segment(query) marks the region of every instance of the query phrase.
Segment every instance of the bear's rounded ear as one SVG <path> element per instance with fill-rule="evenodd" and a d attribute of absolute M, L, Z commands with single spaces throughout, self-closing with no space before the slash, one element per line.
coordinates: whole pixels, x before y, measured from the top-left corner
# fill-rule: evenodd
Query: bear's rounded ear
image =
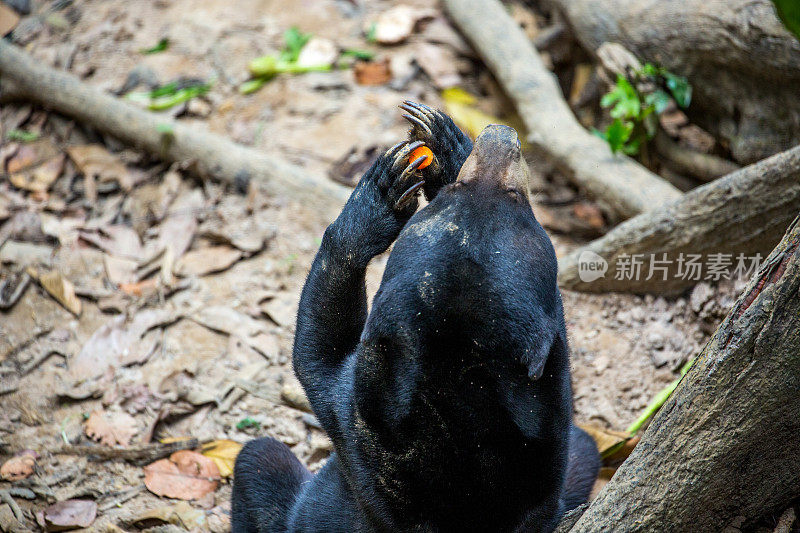
<path fill-rule="evenodd" d="M 533 381 L 540 379 L 544 373 L 544 369 L 550 354 L 557 350 L 562 350 L 566 349 L 565 331 L 551 320 L 546 320 L 537 331 L 530 343 L 520 357 L 522 364 L 528 369 L 528 377 Z"/>

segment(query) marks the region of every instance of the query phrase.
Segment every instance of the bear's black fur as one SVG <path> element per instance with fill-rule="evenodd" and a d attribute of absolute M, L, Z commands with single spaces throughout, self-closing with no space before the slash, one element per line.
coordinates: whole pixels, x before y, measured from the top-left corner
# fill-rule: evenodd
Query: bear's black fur
<path fill-rule="evenodd" d="M 557 262 L 549 239 L 534 217 L 527 195 L 527 172 L 514 131 L 502 126 L 489 126 L 473 145 L 446 115 L 409 102 L 402 107 L 411 114 L 413 143 L 402 143 L 377 160 L 360 181 L 339 217 L 327 230 L 304 287 L 299 308 L 294 349 L 294 367 L 318 419 L 334 443 L 335 451 L 320 472 L 312 477 L 284 445 L 266 437 L 245 445 L 236 462 L 233 496 L 233 532 L 552 531 L 563 512 L 586 501 L 600 462 L 592 439 L 572 425 L 568 348 L 560 294 L 556 284 Z M 367 263 L 395 242 L 381 285 L 368 315 L 364 279 Z M 409 152 L 423 141 L 437 155 L 434 164 L 419 172 L 419 160 L 408 166 Z M 431 202 L 418 212 L 414 191 L 421 186 Z"/>

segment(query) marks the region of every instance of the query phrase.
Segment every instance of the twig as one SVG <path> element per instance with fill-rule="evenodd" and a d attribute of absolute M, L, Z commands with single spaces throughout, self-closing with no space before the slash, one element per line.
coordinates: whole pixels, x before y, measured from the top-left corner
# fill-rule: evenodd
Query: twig
<path fill-rule="evenodd" d="M 121 492 L 117 498 L 106 502 L 99 506 L 98 505 L 98 510 L 102 512 L 115 507 L 119 506 L 124 503 L 135 497 L 139 494 L 145 489 L 144 485 L 140 485 L 131 489 Z"/>
<path fill-rule="evenodd" d="M 12 496 L 11 496 L 7 490 L 0 490 L 0 500 L 8 504 L 12 511 L 17 521 L 21 524 L 24 522 L 24 516 L 23 512 Z"/>
<path fill-rule="evenodd" d="M 513 20 L 499 0 L 445 0 L 444 3 L 450 16 L 473 45 L 509 96 L 514 101 L 527 130 L 527 139 L 539 156 L 549 159 L 577 185 L 601 202 L 611 214 L 619 218 L 628 218 L 681 198 L 681 191 L 629 158 L 612 155 L 606 142 L 582 128 L 572 113 L 553 74 L 546 69 L 540 57 L 522 30 Z"/>
<path fill-rule="evenodd" d="M 169 455 L 176 451 L 195 448 L 199 446 L 199 440 L 194 438 L 174 442 L 134 446 L 126 448 L 115 448 L 103 446 L 79 445 L 62 445 L 52 453 L 61 454 L 95 456 L 105 459 L 120 460 L 128 461 L 138 466 L 144 465 Z"/>
<path fill-rule="evenodd" d="M 31 500 L 36 499 L 36 494 L 31 490 L 26 488 L 18 487 L 11 487 L 6 491 L 12 496 L 19 497 L 24 499 Z"/>

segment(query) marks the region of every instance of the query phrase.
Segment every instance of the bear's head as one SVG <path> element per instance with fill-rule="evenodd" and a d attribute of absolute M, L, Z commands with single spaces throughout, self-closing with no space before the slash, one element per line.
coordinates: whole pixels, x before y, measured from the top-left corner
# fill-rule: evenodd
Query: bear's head
<path fill-rule="evenodd" d="M 530 378 L 535 380 L 541 377 L 551 348 L 566 349 L 561 298 L 556 284 L 557 260 L 550 240 L 535 217 L 529 199 L 529 173 L 516 132 L 507 126 L 490 125 L 479 135 L 455 182 L 443 187 L 431 202 L 412 217 L 398 238 L 388 261 L 381 287 L 376 296 L 363 340 L 391 339 L 392 347 L 411 354 L 457 354 L 467 350 L 482 356 L 508 359 L 510 355 L 525 367 Z"/>

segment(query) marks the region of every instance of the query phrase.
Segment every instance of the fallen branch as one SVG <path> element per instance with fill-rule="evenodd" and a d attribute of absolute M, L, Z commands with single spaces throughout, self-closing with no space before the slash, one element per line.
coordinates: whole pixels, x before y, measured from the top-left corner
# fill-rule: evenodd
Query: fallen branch
<path fill-rule="evenodd" d="M 335 215 L 351 191 L 324 178 L 308 174 L 300 168 L 255 150 L 241 146 L 224 137 L 211 133 L 196 125 L 188 125 L 154 113 L 148 112 L 82 82 L 71 74 L 47 67 L 7 41 L 0 39 L 0 81 L 3 85 L 0 94 L 3 100 L 18 99 L 32 101 L 74 118 L 167 161 L 193 163 L 200 176 L 216 179 L 243 187 L 251 180 L 264 183 L 274 194 L 285 194 L 324 209 L 325 215 Z"/>
<path fill-rule="evenodd" d="M 710 181 L 738 170 L 740 166 L 730 161 L 714 155 L 698 152 L 681 146 L 670 138 L 666 132 L 659 130 L 655 137 L 655 146 L 657 151 L 666 161 L 667 165 L 677 172 L 686 175 L 692 176 L 705 182 Z"/>
<path fill-rule="evenodd" d="M 444 0 L 449 15 L 471 42 L 516 105 L 527 130 L 527 139 L 540 155 L 550 160 L 576 184 L 598 200 L 614 215 L 620 218 L 629 218 L 681 197 L 681 191 L 627 157 L 612 155 L 606 142 L 585 130 L 578 122 L 565 101 L 555 77 L 546 69 L 534 48 L 521 29 L 511 18 L 501 3 L 496 0 Z"/>
<path fill-rule="evenodd" d="M 756 274 L 676 390 L 655 417 L 638 445 L 570 531 L 574 533 L 601 531 L 723 531 L 730 526 L 744 530 L 765 515 L 785 509 L 800 493 L 800 439 L 796 438 L 800 431 L 800 317 L 800 221 L 798 216 L 761 270 Z"/>
<path fill-rule="evenodd" d="M 800 145 L 737 171 L 686 193 L 683 198 L 651 212 L 640 215 L 621 224 L 604 236 L 560 259 L 559 264 L 559 283 L 562 288 L 590 292 L 676 293 L 708 277 L 704 268 L 700 277 L 688 276 L 690 255 L 700 255 L 700 264 L 711 262 L 716 254 L 725 254 L 731 263 L 729 272 L 735 269 L 739 253 L 750 258 L 758 254 L 766 255 L 779 240 L 785 228 L 800 211 Z M 593 280 L 587 276 L 587 266 L 593 261 L 605 261 L 609 267 L 604 276 Z"/>
<path fill-rule="evenodd" d="M 196 448 L 200 445 L 196 437 L 168 443 L 149 444 L 122 448 L 117 448 L 105 446 L 77 445 L 62 445 L 52 453 L 85 456 L 96 456 L 104 459 L 125 460 L 137 465 L 144 465 L 168 456 L 177 451 Z"/>

